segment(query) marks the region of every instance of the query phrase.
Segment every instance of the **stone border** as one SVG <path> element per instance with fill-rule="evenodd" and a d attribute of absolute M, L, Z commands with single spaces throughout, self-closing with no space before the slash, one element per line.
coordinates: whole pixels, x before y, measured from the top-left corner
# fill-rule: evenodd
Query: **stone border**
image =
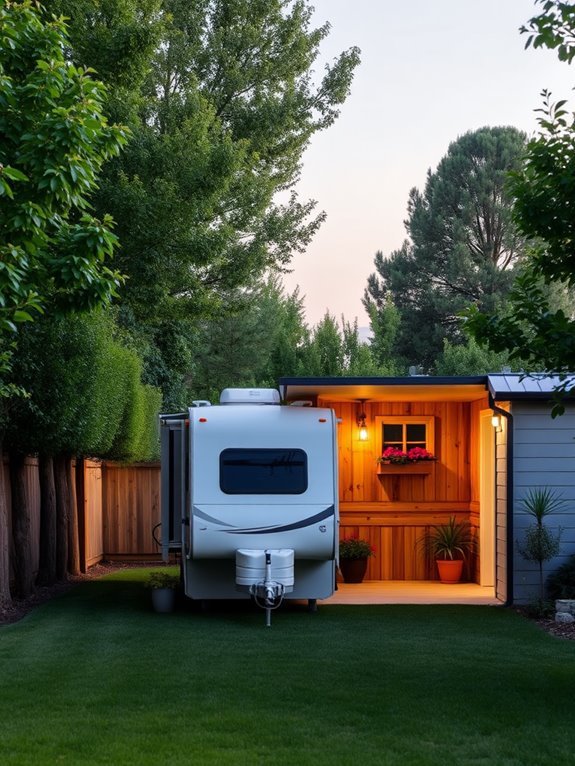
<path fill-rule="evenodd" d="M 555 605 L 556 612 L 555 615 L 555 622 L 560 623 L 575 623 L 575 599 L 564 599 L 562 600 L 556 600 Z"/>

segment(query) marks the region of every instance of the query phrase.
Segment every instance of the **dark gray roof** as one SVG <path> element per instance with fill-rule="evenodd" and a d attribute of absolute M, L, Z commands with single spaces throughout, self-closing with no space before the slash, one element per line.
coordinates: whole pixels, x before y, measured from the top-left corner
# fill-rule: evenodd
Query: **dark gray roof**
<path fill-rule="evenodd" d="M 566 384 L 569 391 L 575 384 L 575 375 L 571 374 L 564 376 L 534 373 L 530 374 L 518 374 L 503 373 L 501 374 L 488 374 L 488 389 L 495 400 L 530 399 L 550 399 L 557 388 Z"/>

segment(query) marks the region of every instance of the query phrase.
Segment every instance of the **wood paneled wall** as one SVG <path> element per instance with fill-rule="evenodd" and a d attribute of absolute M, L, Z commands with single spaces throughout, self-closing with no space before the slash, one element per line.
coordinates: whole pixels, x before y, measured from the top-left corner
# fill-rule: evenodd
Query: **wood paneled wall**
<path fill-rule="evenodd" d="M 340 537 L 358 536 L 368 540 L 377 552 L 369 561 L 367 579 L 384 580 L 420 580 L 437 578 L 434 562 L 427 560 L 424 549 L 416 544 L 430 525 L 445 523 L 453 514 L 458 519 L 469 519 L 475 527 L 479 524 L 478 484 L 479 466 L 479 411 L 488 405 L 486 399 L 476 402 L 369 402 L 362 405 L 369 429 L 369 439 L 365 442 L 359 442 L 357 424 L 358 404 L 319 400 L 318 406 L 332 407 L 341 421 L 338 429 L 340 506 Z M 403 416 L 431 416 L 434 420 L 435 441 L 434 452 L 437 459 L 428 475 L 401 475 L 377 476 L 375 418 L 384 415 Z M 471 561 L 467 576 L 475 580 L 477 563 Z"/>

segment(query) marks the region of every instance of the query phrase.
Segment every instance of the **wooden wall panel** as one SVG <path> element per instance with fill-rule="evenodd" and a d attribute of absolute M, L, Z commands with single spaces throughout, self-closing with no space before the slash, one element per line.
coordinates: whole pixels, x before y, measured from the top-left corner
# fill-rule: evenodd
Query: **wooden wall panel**
<path fill-rule="evenodd" d="M 479 412 L 487 406 L 487 397 L 476 402 L 367 402 L 364 406 L 370 437 L 367 442 L 359 442 L 356 424 L 358 404 L 320 400 L 319 406 L 332 407 L 341 419 L 338 432 L 340 477 L 341 537 L 359 536 L 369 540 L 378 553 L 369 560 L 367 578 L 379 580 L 413 580 L 436 579 L 435 566 L 415 543 L 430 525 L 448 521 L 450 514 L 478 525 L 479 465 Z M 436 461 L 429 475 L 394 475 L 378 476 L 376 472 L 375 433 L 375 417 L 387 415 L 408 416 L 426 415 L 434 417 Z M 474 561 L 469 569 L 479 571 Z"/>

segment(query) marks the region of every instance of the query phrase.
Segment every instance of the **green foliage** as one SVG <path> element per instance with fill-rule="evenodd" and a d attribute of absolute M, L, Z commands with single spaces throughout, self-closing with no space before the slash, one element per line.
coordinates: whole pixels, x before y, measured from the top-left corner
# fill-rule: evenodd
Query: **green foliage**
<path fill-rule="evenodd" d="M 385 374 L 396 375 L 400 372 L 400 365 L 394 356 L 399 328 L 401 320 L 400 314 L 389 293 L 381 296 L 381 300 L 375 302 L 365 295 L 363 302 L 369 317 L 372 334 L 370 346 L 374 359 L 380 368 L 386 370 Z"/>
<path fill-rule="evenodd" d="M 162 401 L 160 392 L 152 387 L 141 385 L 142 363 L 136 352 L 122 347 L 120 356 L 121 362 L 116 369 L 121 388 L 123 404 L 115 437 L 108 454 L 109 458 L 123 462 L 134 462 L 158 458 L 159 453 L 159 437 L 157 421 Z"/>
<path fill-rule="evenodd" d="M 559 553 L 560 547 L 560 537 L 559 533 L 552 533 L 546 526 L 535 524 L 530 526 L 525 530 L 524 537 L 524 542 L 517 547 L 521 555 L 525 560 L 539 563 L 549 561 Z"/>
<path fill-rule="evenodd" d="M 521 27 L 521 32 L 529 35 L 525 47 L 545 47 L 551 49 L 556 49 L 560 60 L 570 63 L 575 55 L 575 8 L 572 3 L 565 2 L 561 0 L 535 0 L 536 4 L 542 5 L 543 13 L 531 18 L 526 26 Z"/>
<path fill-rule="evenodd" d="M 522 510 L 533 518 L 534 522 L 525 529 L 523 542 L 517 544 L 520 555 L 527 561 L 538 563 L 539 569 L 539 602 L 542 608 L 544 600 L 543 564 L 556 556 L 560 550 L 561 529 L 554 533 L 545 525 L 546 518 L 555 513 L 562 512 L 565 507 L 565 501 L 555 491 L 547 488 L 531 488 L 521 503 Z"/>
<path fill-rule="evenodd" d="M 457 314 L 472 303 L 485 310 L 499 306 L 511 285 L 514 271 L 524 254 L 524 242 L 512 220 L 511 196 L 506 186 L 507 172 L 517 167 L 524 148 L 525 136 L 515 129 L 510 128 L 483 128 L 463 135 L 450 145 L 447 153 L 434 172 L 429 171 L 424 191 L 413 189 L 410 194 L 406 226 L 409 239 L 387 259 L 380 251 L 375 256 L 376 272 L 370 276 L 363 301 L 371 319 L 376 347 L 381 347 L 405 366 L 417 364 L 429 370 L 441 352 L 446 338 L 452 343 L 461 342 L 461 322 Z M 392 305 L 399 316 L 399 324 L 390 311 Z"/>
<path fill-rule="evenodd" d="M 525 531 L 525 542 L 518 546 L 520 554 L 528 561 L 533 561 L 541 564 L 551 559 L 559 552 L 560 538 L 560 530 L 553 535 L 545 526 L 545 521 L 548 516 L 563 510 L 565 506 L 563 499 L 555 492 L 547 488 L 536 488 L 529 491 L 527 495 L 521 502 L 522 509 L 536 520 Z"/>
<path fill-rule="evenodd" d="M 328 310 L 323 318 L 313 329 L 308 341 L 302 349 L 301 362 L 301 374 L 312 376 L 375 376 L 385 374 L 389 374 L 390 368 L 377 363 L 370 345 L 360 340 L 357 319 L 352 324 L 341 317 L 341 326 Z"/>
<path fill-rule="evenodd" d="M 447 376 L 464 376 L 485 374 L 500 371 L 505 367 L 511 367 L 508 353 L 504 352 L 496 353 L 481 346 L 473 339 L 469 339 L 466 343 L 452 344 L 445 338 L 442 355 L 435 361 L 435 374 Z"/>
<path fill-rule="evenodd" d="M 455 517 L 450 517 L 449 523 L 442 525 L 433 525 L 416 543 L 426 549 L 433 558 L 447 560 L 466 559 L 469 554 L 476 549 L 476 541 L 470 523 L 466 521 L 456 521 Z"/>
<path fill-rule="evenodd" d="M 170 572 L 162 571 L 152 571 L 149 575 L 145 583 L 145 587 L 152 589 L 162 589 L 166 588 L 171 589 L 175 589 L 179 588 L 181 583 L 179 574 L 174 574 Z"/>
<path fill-rule="evenodd" d="M 62 309 L 93 307 L 109 300 L 115 293 L 121 278 L 106 265 L 117 241 L 110 229 L 111 219 L 98 220 L 88 214 L 89 199 L 104 161 L 117 153 L 125 140 L 125 134 L 119 127 L 108 125 L 102 110 L 106 90 L 84 69 L 76 67 L 65 59 L 66 33 L 64 23 L 56 19 L 45 20 L 41 10 L 35 3 L 26 0 L 20 3 L 5 3 L 0 10 L 0 29 L 3 41 L 0 52 L 0 226 L 4 234 L 0 250 L 0 332 L 13 332 L 17 323 L 27 321 L 48 307 Z"/>
<path fill-rule="evenodd" d="M 560 599 L 575 599 L 575 554 L 569 557 L 566 562 L 561 565 L 553 572 L 549 576 L 546 581 L 546 588 L 548 597 L 553 600 Z"/>
<path fill-rule="evenodd" d="M 278 323 L 286 337 L 283 346 L 260 333 L 261 363 L 255 359 L 251 346 L 230 340 L 239 336 L 232 326 L 242 324 L 249 338 L 258 312 L 265 318 L 265 306 L 254 312 L 238 296 L 243 290 L 254 290 L 264 275 L 285 269 L 294 253 L 304 250 L 325 216 L 315 211 L 315 201 L 300 201 L 294 191 L 304 151 L 312 136 L 332 124 L 347 96 L 360 53 L 354 48 L 341 54 L 317 81 L 311 73 L 330 26 L 311 27 L 312 9 L 302 0 L 188 0 L 165 0 L 160 5 L 151 0 L 56 0 L 56 6 L 70 16 L 73 61 L 94 66 L 110 88 L 108 107 L 114 116 L 128 112 L 133 138 L 123 156 L 109 163 L 94 205 L 98 211 L 113 213 L 122 247 L 116 264 L 129 278 L 122 292 L 123 317 L 144 358 L 143 380 L 162 387 L 166 406 L 183 406 L 189 391 L 206 393 L 220 387 L 218 376 L 227 384 L 253 376 L 273 377 L 281 360 L 294 372 L 300 343 L 294 313 Z M 233 351 L 227 359 L 223 348 Z"/>
<path fill-rule="evenodd" d="M 138 382 L 141 364 L 135 352 L 121 346 L 114 338 L 114 322 L 104 311 L 90 314 L 78 314 L 52 319 L 44 318 L 21 330 L 12 375 L 28 392 L 28 397 L 14 400 L 8 412 L 6 443 L 10 449 L 26 454 L 37 452 L 54 455 L 61 453 L 101 457 L 119 456 L 143 459 L 157 456 L 157 415 L 160 409 L 160 392 Z"/>
<path fill-rule="evenodd" d="M 362 539 L 355 537 L 340 539 L 339 546 L 339 559 L 360 559 L 367 558 L 376 554 L 370 543 Z"/>
<path fill-rule="evenodd" d="M 550 92 L 543 91 L 539 134 L 528 143 L 524 163 L 511 179 L 511 191 L 515 198 L 514 215 L 518 229 L 533 242 L 528 267 L 515 284 L 504 316 L 493 313 L 482 314 L 474 308 L 468 315 L 468 329 L 476 339 L 496 351 L 507 350 L 512 358 L 526 359 L 531 369 L 563 373 L 575 369 L 575 326 L 572 306 L 553 306 L 546 293 L 548 286 L 556 285 L 563 289 L 575 286 L 575 257 L 572 246 L 575 229 L 571 209 L 575 203 L 575 115 L 568 113 L 564 99 L 553 103 Z M 521 31 L 529 33 L 527 46 L 556 48 L 560 59 L 570 62 L 574 54 L 575 15 L 572 4 L 545 0 L 542 14 L 533 18 Z M 554 408 L 554 414 L 560 414 L 565 408 L 560 400 Z"/>

